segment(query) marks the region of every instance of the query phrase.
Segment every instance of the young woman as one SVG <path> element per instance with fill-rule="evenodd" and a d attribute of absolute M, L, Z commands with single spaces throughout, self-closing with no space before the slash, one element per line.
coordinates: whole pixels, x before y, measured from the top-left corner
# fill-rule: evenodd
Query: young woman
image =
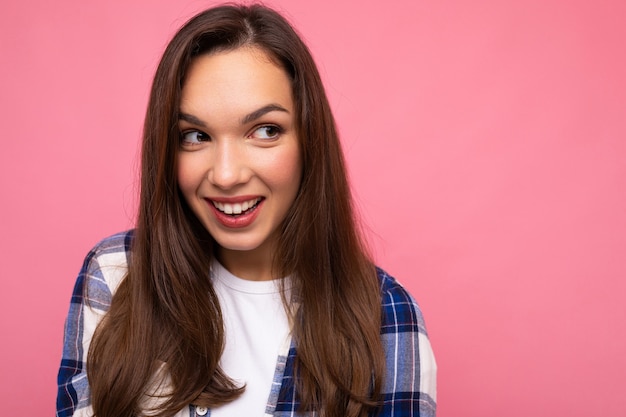
<path fill-rule="evenodd" d="M 411 296 L 391 277 L 372 263 L 357 231 L 338 134 L 320 78 L 308 49 L 287 22 L 275 12 L 263 6 L 222 6 L 202 12 L 183 26 L 168 45 L 155 76 L 146 117 L 142 151 L 141 192 L 136 229 L 104 239 L 88 254 L 77 281 L 66 325 L 63 358 L 59 374 L 57 416 L 125 417 L 146 415 L 165 416 L 434 416 L 436 367 L 419 308 Z"/>

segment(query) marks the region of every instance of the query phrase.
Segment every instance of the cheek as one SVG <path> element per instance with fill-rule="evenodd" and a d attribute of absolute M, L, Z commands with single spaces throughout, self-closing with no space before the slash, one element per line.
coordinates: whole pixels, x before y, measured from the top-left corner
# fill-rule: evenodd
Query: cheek
<path fill-rule="evenodd" d="M 195 190 L 201 181 L 201 172 L 194 164 L 193 158 L 189 158 L 184 155 L 178 158 L 177 162 L 176 173 L 178 185 L 185 198 L 188 199 L 195 193 Z"/>
<path fill-rule="evenodd" d="M 267 183 L 276 190 L 293 198 L 299 189 L 302 168 L 298 150 L 290 149 L 275 156 L 272 161 L 266 165 L 265 171 L 267 175 Z"/>

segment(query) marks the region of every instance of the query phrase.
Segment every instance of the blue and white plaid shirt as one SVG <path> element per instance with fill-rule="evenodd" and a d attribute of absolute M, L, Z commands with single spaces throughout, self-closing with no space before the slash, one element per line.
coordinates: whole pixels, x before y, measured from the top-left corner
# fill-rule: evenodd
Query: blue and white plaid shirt
<path fill-rule="evenodd" d="M 436 365 L 420 309 L 409 293 L 391 276 L 379 268 L 378 275 L 381 285 L 383 314 L 381 334 L 386 360 L 386 374 L 383 390 L 383 403 L 378 417 L 434 417 L 436 412 Z M 127 259 L 133 232 L 124 232 L 103 240 L 86 257 L 75 286 L 65 327 L 63 355 L 58 377 L 57 416 L 91 417 L 90 395 L 85 366 L 90 340 L 96 327 L 109 307 L 113 294 L 127 271 Z M 274 380 L 264 415 L 278 417 L 314 416 L 318 413 L 297 413 L 298 404 L 293 387 L 294 363 L 298 348 L 291 343 L 278 356 Z M 205 408 L 189 405 L 173 417 L 210 416 L 211 412 Z M 155 405 L 147 400 L 145 409 L 154 409 Z"/>

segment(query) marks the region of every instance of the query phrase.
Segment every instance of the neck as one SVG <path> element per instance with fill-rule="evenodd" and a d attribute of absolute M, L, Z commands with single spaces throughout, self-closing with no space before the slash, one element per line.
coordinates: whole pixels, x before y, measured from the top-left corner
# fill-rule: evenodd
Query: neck
<path fill-rule="evenodd" d="M 274 251 L 264 247 L 260 247 L 250 251 L 241 251 L 219 248 L 216 255 L 220 263 L 232 274 L 240 278 L 253 281 L 265 281 L 278 278 L 272 268 L 272 255 Z"/>

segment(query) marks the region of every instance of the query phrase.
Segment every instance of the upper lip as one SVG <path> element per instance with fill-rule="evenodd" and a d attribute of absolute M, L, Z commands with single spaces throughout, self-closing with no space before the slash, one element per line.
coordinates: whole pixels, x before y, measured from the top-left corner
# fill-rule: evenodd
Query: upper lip
<path fill-rule="evenodd" d="M 255 199 L 264 197 L 257 195 L 241 195 L 243 196 L 225 197 L 207 197 L 207 199 L 211 201 L 216 202 L 227 204 L 234 204 L 241 203 Z"/>

